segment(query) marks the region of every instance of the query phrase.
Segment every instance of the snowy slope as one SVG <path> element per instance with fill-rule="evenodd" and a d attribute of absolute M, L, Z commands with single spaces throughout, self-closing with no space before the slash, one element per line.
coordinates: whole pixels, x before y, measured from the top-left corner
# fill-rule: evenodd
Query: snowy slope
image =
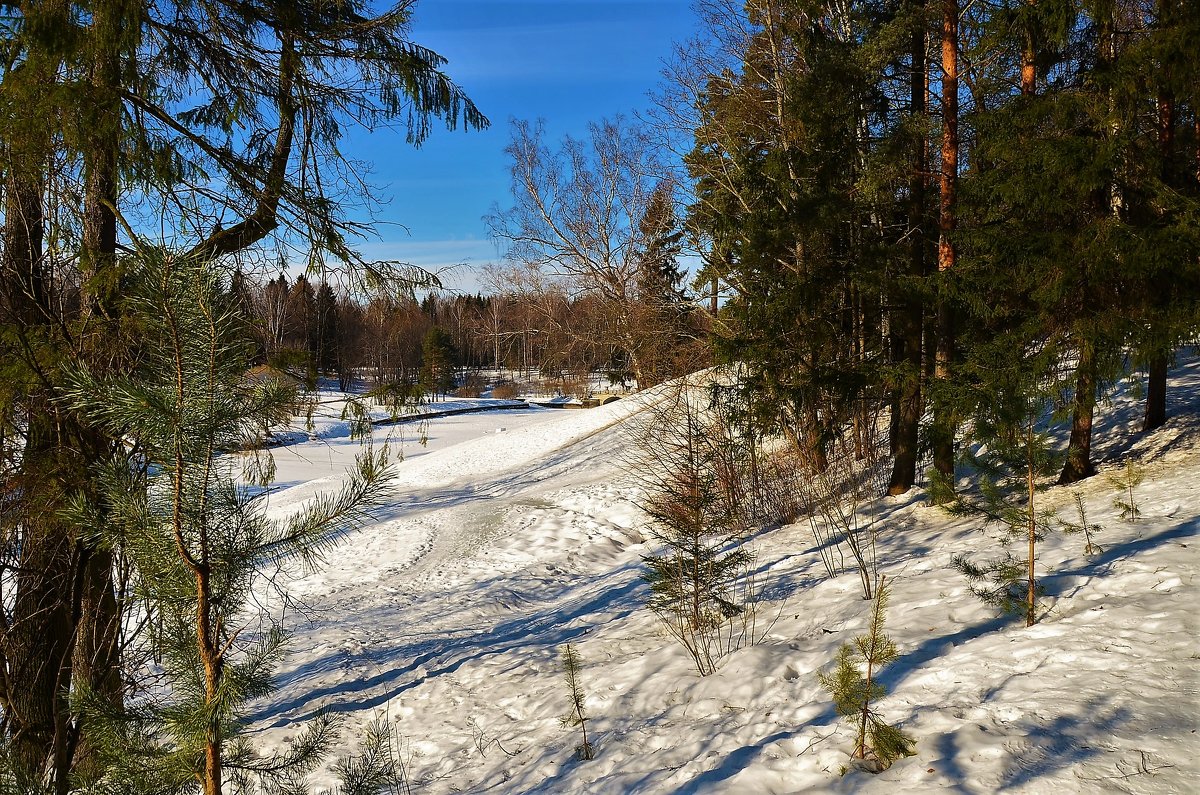
<path fill-rule="evenodd" d="M 901 653 L 882 678 L 891 692 L 879 709 L 917 739 L 917 753 L 878 775 L 843 770 L 853 741 L 817 680 L 816 671 L 831 665 L 838 647 L 867 625 L 855 573 L 825 578 L 806 524 L 783 527 L 753 539 L 760 575 L 774 601 L 763 613 L 773 624 L 764 642 L 732 654 L 715 675 L 701 679 L 645 608 L 641 556 L 648 553 L 633 480 L 621 467 L 623 421 L 652 395 L 581 411 L 527 410 L 430 420 L 427 446 L 392 440 L 405 454 L 397 469 L 396 495 L 378 522 L 345 541 L 320 573 L 297 577 L 288 587 L 305 614 L 288 613 L 294 640 L 275 695 L 259 704 L 253 718 L 261 743 L 278 743 L 320 708 L 345 715 L 352 728 L 385 719 L 398 736 L 397 752 L 414 792 L 659 793 L 1199 792 L 1200 650 L 1196 592 L 1200 467 L 1200 365 L 1194 361 L 1172 374 L 1172 421 L 1148 438 L 1124 430 L 1137 411 L 1132 398 L 1112 403 L 1099 430 L 1102 467 L 1129 455 L 1151 461 L 1137 497 L 1145 516 L 1137 523 L 1122 522 L 1111 504 L 1116 492 L 1102 475 L 1079 486 L 1104 552 L 1085 557 L 1082 538 L 1056 535 L 1038 552 L 1049 614 L 1032 629 L 1000 618 L 971 596 L 949 559 L 960 551 L 997 548 L 976 520 L 952 519 L 911 495 L 866 506 L 881 524 L 880 570 L 894 581 L 888 628 Z M 272 509 L 283 511 L 336 482 L 354 450 L 339 438 L 320 438 L 277 451 L 281 485 L 270 497 Z M 575 761 L 576 731 L 559 723 L 568 706 L 557 655 L 567 641 L 580 652 L 597 760 Z M 1067 517 L 1075 510 L 1070 491 L 1056 488 L 1045 495 Z"/>

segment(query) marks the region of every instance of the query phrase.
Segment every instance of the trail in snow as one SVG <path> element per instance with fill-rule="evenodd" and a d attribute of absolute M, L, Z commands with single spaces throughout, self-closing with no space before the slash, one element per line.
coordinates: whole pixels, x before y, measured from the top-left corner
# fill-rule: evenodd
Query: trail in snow
<path fill-rule="evenodd" d="M 1191 793 L 1200 777 L 1197 575 L 1200 490 L 1200 363 L 1192 361 L 1172 374 L 1172 421 L 1149 437 L 1122 430 L 1137 413 L 1132 396 L 1118 396 L 1105 416 L 1100 462 L 1112 469 L 1128 454 L 1152 459 L 1138 497 L 1146 516 L 1137 524 L 1120 521 L 1104 474 L 1079 486 L 1091 519 L 1101 523 L 1101 555 L 1084 556 L 1081 539 L 1054 534 L 1038 550 L 1047 616 L 1031 629 L 999 617 L 972 597 L 949 560 L 960 551 L 998 552 L 994 531 L 923 506 L 915 493 L 865 506 L 882 524 L 879 567 L 894 583 L 889 628 L 902 656 L 883 676 L 891 692 L 878 708 L 917 738 L 917 754 L 878 776 L 842 771 L 852 739 L 815 677 L 867 622 L 855 573 L 825 578 L 804 523 L 762 533 L 753 542 L 773 624 L 761 644 L 732 654 L 715 675 L 701 679 L 644 607 L 641 555 L 649 553 L 634 486 L 622 469 L 623 420 L 640 407 L 633 400 L 589 410 L 470 415 L 429 422 L 425 448 L 409 436 L 396 472 L 396 499 L 378 519 L 335 550 L 325 570 L 292 580 L 288 588 L 308 607 L 307 620 L 291 620 L 295 638 L 275 695 L 260 703 L 252 717 L 265 744 L 279 742 L 320 709 L 343 714 L 354 729 L 378 718 L 392 723 L 414 791 L 544 793 L 1094 793 Z M 285 511 L 337 480 L 355 448 L 334 438 L 276 451 L 283 488 L 270 496 L 272 510 Z M 567 708 L 557 653 L 569 641 L 580 651 L 597 760 L 579 764 L 571 753 L 577 738 L 557 721 Z M 1043 498 L 1067 517 L 1074 508 L 1071 490 L 1053 489 Z"/>

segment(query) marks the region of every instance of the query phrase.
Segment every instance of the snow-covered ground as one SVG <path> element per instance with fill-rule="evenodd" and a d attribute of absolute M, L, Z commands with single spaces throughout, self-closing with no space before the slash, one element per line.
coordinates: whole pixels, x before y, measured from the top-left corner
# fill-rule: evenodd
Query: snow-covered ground
<path fill-rule="evenodd" d="M 389 723 L 398 738 L 396 752 L 414 793 L 931 793 L 1200 793 L 1200 625 L 1195 578 L 1200 564 L 1200 364 L 1194 360 L 1172 373 L 1171 421 L 1146 438 L 1130 431 L 1138 410 L 1133 397 L 1114 399 L 1098 429 L 1101 475 L 1079 485 L 1103 552 L 1085 556 L 1082 537 L 1055 534 L 1038 551 L 1047 615 L 1033 628 L 997 616 L 973 597 L 949 561 L 957 552 L 995 550 L 994 531 L 925 506 L 916 492 L 865 506 L 880 524 L 880 569 L 894 583 L 887 627 L 901 655 L 881 676 L 890 691 L 879 710 L 917 739 L 916 754 L 878 775 L 845 769 L 854 738 L 816 678 L 841 645 L 866 627 L 867 612 L 854 571 L 826 578 L 806 523 L 762 533 L 753 540 L 759 578 L 773 600 L 761 613 L 775 622 L 762 642 L 729 655 L 716 674 L 701 679 L 645 606 L 642 555 L 652 552 L 636 501 L 636 483 L 621 465 L 626 420 L 655 398 L 650 394 L 579 412 L 530 409 L 464 415 L 376 430 L 402 453 L 390 502 L 377 522 L 345 540 L 322 570 L 289 583 L 304 612 L 287 614 L 294 639 L 275 694 L 257 704 L 252 719 L 260 744 L 277 744 L 320 709 L 342 714 L 353 731 L 379 719 Z M 280 480 L 269 496 L 271 510 L 286 510 L 337 481 L 357 449 L 333 418 L 319 419 L 313 438 L 275 450 Z M 595 761 L 576 761 L 577 731 L 559 722 L 569 707 L 558 655 L 569 641 L 581 655 Z M 1111 504 L 1117 492 L 1102 474 L 1129 455 L 1147 461 L 1145 480 L 1135 493 L 1144 517 L 1124 523 Z M 1075 511 L 1071 490 L 1058 488 L 1043 498 L 1070 519 Z"/>

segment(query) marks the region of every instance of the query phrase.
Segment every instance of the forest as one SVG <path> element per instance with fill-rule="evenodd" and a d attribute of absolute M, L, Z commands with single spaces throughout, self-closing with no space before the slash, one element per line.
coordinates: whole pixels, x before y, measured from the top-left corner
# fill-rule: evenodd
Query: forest
<path fill-rule="evenodd" d="M 397 400 L 415 411 L 446 396 L 515 398 L 543 389 L 584 394 L 597 382 L 628 395 L 658 395 L 630 445 L 641 519 L 655 545 L 639 556 L 646 603 L 703 678 L 757 634 L 747 628 L 749 538 L 761 530 L 820 520 L 808 556 L 830 576 L 853 571 L 872 612 L 865 630 L 820 677 L 839 713 L 858 723 L 850 754 L 874 773 L 913 753 L 914 739 L 876 714 L 877 673 L 899 654 L 883 632 L 891 579 L 858 519 L 869 501 L 914 494 L 953 515 L 1004 528 L 1005 555 L 956 553 L 952 567 L 988 605 L 1030 627 L 1046 617 L 1036 560 L 1055 519 L 1043 507 L 1047 488 L 1098 481 L 1103 411 L 1116 399 L 1137 401 L 1136 434 L 1151 434 L 1170 421 L 1179 368 L 1200 340 L 1200 14 L 1190 0 L 695 0 L 696 37 L 675 43 L 648 113 L 594 120 L 581 134 L 555 139 L 542 121 L 512 120 L 505 154 L 512 186 L 485 221 L 504 257 L 479 271 L 479 289 L 455 294 L 430 270 L 366 255 L 378 206 L 364 168 L 342 145 L 352 130 L 386 131 L 416 148 L 445 130 L 483 131 L 508 111 L 477 106 L 444 57 L 422 45 L 413 2 L 59 0 L 1 4 L 0 105 L 0 792 L 306 792 L 316 770 L 336 773 L 338 793 L 413 791 L 384 731 L 344 741 L 332 713 L 320 712 L 284 746 L 256 750 L 249 707 L 268 697 L 288 644 L 282 620 L 261 606 L 283 560 L 317 568 L 400 501 L 393 482 L 403 463 L 370 438 L 375 406 Z M 347 435 L 367 441 L 339 488 L 276 516 L 255 500 L 275 479 L 274 436 L 333 393 L 346 402 Z M 569 643 L 563 649 L 581 765 L 592 760 L 580 660 Z M 1124 518 L 1137 521 L 1138 468 L 1120 473 Z M 1079 496 L 1077 533 L 1092 529 Z"/>

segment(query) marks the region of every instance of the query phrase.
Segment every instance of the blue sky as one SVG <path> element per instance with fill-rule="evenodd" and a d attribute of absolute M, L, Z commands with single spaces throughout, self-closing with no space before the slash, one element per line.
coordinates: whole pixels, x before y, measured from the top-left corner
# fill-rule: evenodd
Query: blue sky
<path fill-rule="evenodd" d="M 662 61 L 669 56 L 674 43 L 692 36 L 694 16 L 684 0 L 420 0 L 412 32 L 413 40 L 449 58 L 447 72 L 463 87 L 492 122 L 490 130 L 468 133 L 439 130 L 418 150 L 405 143 L 403 131 L 386 130 L 352 137 L 350 155 L 372 163 L 372 181 L 387 202 L 382 208 L 377 240 L 362 246 L 371 258 L 398 259 L 433 269 L 464 261 L 470 266 L 446 279 L 447 285 L 474 292 L 479 286 L 470 270 L 502 258 L 482 219 L 494 203 L 510 205 L 507 165 L 503 150 L 509 141 L 509 119 L 545 119 L 552 138 L 585 134 L 587 122 L 622 113 L 628 115 L 649 105 L 647 93 L 659 83 Z"/>

